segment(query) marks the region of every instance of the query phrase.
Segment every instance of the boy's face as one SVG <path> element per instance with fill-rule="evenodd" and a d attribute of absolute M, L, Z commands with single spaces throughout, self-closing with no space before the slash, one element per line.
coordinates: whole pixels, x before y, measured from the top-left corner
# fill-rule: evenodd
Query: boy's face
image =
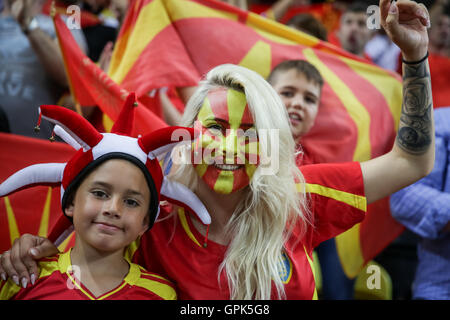
<path fill-rule="evenodd" d="M 212 189 L 217 193 L 228 194 L 240 190 L 248 185 L 258 165 L 258 140 L 253 119 L 246 100 L 245 94 L 231 89 L 220 88 L 209 92 L 197 117 L 197 125 L 201 126 L 202 133 L 194 143 L 194 166 L 201 179 Z M 201 159 L 197 160 L 195 154 L 200 155 Z"/>
<path fill-rule="evenodd" d="M 110 252 L 123 249 L 146 231 L 148 226 L 148 212 L 150 204 L 150 191 L 143 173 L 138 167 L 126 160 L 112 159 L 101 164 L 85 178 L 76 191 L 73 203 L 65 209 L 66 215 L 72 217 L 77 237 L 98 250 Z"/>
<path fill-rule="evenodd" d="M 287 110 L 289 116 L 291 131 L 295 140 L 306 134 L 313 127 L 318 111 L 320 101 L 321 89 L 319 85 L 312 81 L 308 81 L 306 77 L 301 73 L 294 69 L 291 69 L 287 71 L 278 71 L 273 80 L 272 85 L 275 90 L 280 96 Z"/>

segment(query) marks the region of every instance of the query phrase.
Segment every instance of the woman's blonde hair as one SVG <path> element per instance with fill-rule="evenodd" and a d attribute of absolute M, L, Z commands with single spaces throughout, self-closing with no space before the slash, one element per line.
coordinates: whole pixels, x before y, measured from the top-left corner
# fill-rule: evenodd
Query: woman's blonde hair
<path fill-rule="evenodd" d="M 205 98 L 210 90 L 221 87 L 234 89 L 245 93 L 248 105 L 252 114 L 259 139 L 261 160 L 270 159 L 278 161 L 278 167 L 267 175 L 261 166 L 257 168 L 249 185 L 249 191 L 244 200 L 238 205 L 227 226 L 227 232 L 232 233 L 231 241 L 219 270 L 218 279 L 222 271 L 226 273 L 229 285 L 231 299 L 270 299 L 273 280 L 279 299 L 285 298 L 284 286 L 279 271 L 285 244 L 295 224 L 301 226 L 300 240 L 310 221 L 310 215 L 307 209 L 304 192 L 298 192 L 296 184 L 304 185 L 303 177 L 295 163 L 295 145 L 290 129 L 286 110 L 277 93 L 259 74 L 243 67 L 227 64 L 214 68 L 207 74 L 186 106 L 181 125 L 193 126 Z M 169 176 L 195 190 L 199 178 L 192 165 L 182 165 Z M 262 134 L 265 130 L 278 129 L 278 135 Z M 275 154 L 269 154 L 269 150 L 275 150 Z"/>

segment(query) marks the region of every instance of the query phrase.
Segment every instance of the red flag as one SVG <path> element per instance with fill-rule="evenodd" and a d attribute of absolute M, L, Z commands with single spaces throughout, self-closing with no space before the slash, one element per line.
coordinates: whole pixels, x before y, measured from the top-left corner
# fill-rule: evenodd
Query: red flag
<path fill-rule="evenodd" d="M 108 73 L 111 78 L 127 90 L 135 91 L 138 97 L 145 95 L 153 89 L 172 86 L 179 87 L 196 86 L 201 76 L 194 67 L 188 54 L 184 49 L 183 43 L 165 10 L 166 3 L 162 1 L 138 0 L 131 3 L 116 42 Z"/>
<path fill-rule="evenodd" d="M 144 52 L 164 43 L 167 36 L 171 35 L 170 42 L 179 39 L 178 43 L 156 59 L 160 65 L 181 78 L 176 81 L 188 83 L 193 75 L 204 75 L 214 66 L 226 63 L 236 64 L 254 70 L 266 78 L 275 65 L 287 59 L 304 59 L 315 65 L 325 80 L 320 108 L 315 127 L 304 139 L 304 148 L 314 155 L 315 160 L 321 162 L 364 161 L 381 155 L 389 151 L 393 145 L 399 120 L 402 96 L 401 78 L 396 74 L 380 68 L 325 42 L 250 12 L 246 12 L 222 2 L 207 0 L 136 0 L 121 33 L 120 43 L 113 54 L 114 61 L 109 72 L 118 81 L 126 79 L 134 61 L 139 61 L 141 70 L 148 70 L 149 87 L 159 82 L 166 86 L 169 79 L 158 69 L 152 73 L 153 57 L 145 56 Z M 396 237 L 404 228 L 390 216 L 388 203 L 386 199 L 369 207 L 366 221 L 338 237 L 337 242 L 339 254 L 345 254 L 343 261 L 344 271 L 351 277 L 355 277 L 364 264 Z M 132 45 L 132 38 L 139 39 L 139 33 L 151 33 L 139 47 Z M 186 64 L 180 65 L 174 56 L 189 60 Z M 168 30 L 175 30 L 177 37 L 173 36 Z"/>

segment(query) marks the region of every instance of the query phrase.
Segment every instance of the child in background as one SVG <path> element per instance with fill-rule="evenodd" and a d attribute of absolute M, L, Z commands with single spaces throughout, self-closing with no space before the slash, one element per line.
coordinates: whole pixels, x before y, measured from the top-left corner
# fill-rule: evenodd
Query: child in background
<path fill-rule="evenodd" d="M 303 60 L 288 60 L 277 65 L 273 70 L 269 76 L 268 81 L 274 88 L 281 98 L 286 107 L 289 117 L 291 129 L 294 139 L 299 147 L 301 152 L 297 155 L 296 162 L 298 166 L 310 164 L 318 163 L 313 154 L 306 148 L 301 148 L 302 144 L 301 140 L 313 127 L 318 113 L 323 85 L 324 83 L 322 76 L 314 66 L 308 62 Z M 317 246 L 315 250 L 318 256 L 322 274 L 322 289 L 320 298 L 328 300 L 341 299 L 351 299 L 353 295 L 354 279 L 349 279 L 343 271 L 341 265 L 337 252 L 334 237 L 321 243 Z"/>

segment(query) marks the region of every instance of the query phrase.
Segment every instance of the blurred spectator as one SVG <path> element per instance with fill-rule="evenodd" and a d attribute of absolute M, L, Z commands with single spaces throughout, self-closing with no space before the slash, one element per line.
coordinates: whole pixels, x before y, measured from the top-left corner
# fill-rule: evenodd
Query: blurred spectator
<path fill-rule="evenodd" d="M 418 264 L 413 285 L 413 299 L 427 299 L 450 300 L 450 294 L 450 106 L 435 110 L 436 152 L 435 164 L 433 170 L 428 176 L 401 190 L 391 196 L 391 208 L 393 217 L 419 236 L 421 240 L 418 246 Z"/>
<path fill-rule="evenodd" d="M 52 19 L 48 16 L 40 14 L 44 1 L 20 0 L 3 0 L 3 9 L 0 16 L 0 102 L 7 116 L 12 133 L 41 138 L 48 138 L 51 134 L 51 125 L 47 121 L 42 123 L 40 131 L 37 135 L 34 131 L 38 118 L 38 106 L 42 104 L 56 104 L 63 90 L 67 88 L 67 81 L 63 61 L 55 35 Z M 72 32 L 79 43 L 83 42 L 84 38 L 80 30 L 73 29 Z"/>
<path fill-rule="evenodd" d="M 288 26 L 293 28 L 311 35 L 323 41 L 327 41 L 327 31 L 324 25 L 317 19 L 313 15 L 306 13 L 302 13 L 297 15 L 296 15 L 287 22 Z"/>
<path fill-rule="evenodd" d="M 85 0 L 80 4 L 82 9 L 97 15 L 100 19 L 100 23 L 92 26 L 83 27 L 83 32 L 86 38 L 88 46 L 90 59 L 95 62 L 99 61 L 102 52 L 106 45 L 110 42 L 114 43 L 117 37 L 119 30 L 119 21 L 117 17 L 115 17 L 113 12 L 108 9 L 111 4 L 111 0 Z"/>
<path fill-rule="evenodd" d="M 367 13 L 366 13 L 368 5 L 362 2 L 354 2 L 347 7 L 346 11 L 342 14 L 339 28 L 336 34 L 342 48 L 347 51 L 360 57 L 370 60 L 370 57 L 365 54 L 365 46 L 372 37 L 373 33 L 367 26 Z"/>
<path fill-rule="evenodd" d="M 438 108 L 448 106 L 450 105 L 449 77 L 450 71 L 450 56 L 449 52 L 450 48 L 450 0 L 437 0 L 430 9 L 431 27 L 429 30 L 429 56 L 428 60 L 430 68 L 431 82 L 433 97 L 433 107 Z M 400 75 L 402 72 L 401 65 L 399 62 L 399 67 L 397 71 Z M 398 59 L 401 60 L 401 56 L 399 55 Z"/>
<path fill-rule="evenodd" d="M 431 27 L 429 30 L 429 37 L 430 41 L 429 46 L 429 53 L 430 51 L 429 61 L 431 77 L 431 82 L 433 93 L 433 104 L 435 108 L 450 106 L 450 91 L 448 90 L 449 86 L 450 72 L 450 0 L 437 0 L 430 9 Z"/>

